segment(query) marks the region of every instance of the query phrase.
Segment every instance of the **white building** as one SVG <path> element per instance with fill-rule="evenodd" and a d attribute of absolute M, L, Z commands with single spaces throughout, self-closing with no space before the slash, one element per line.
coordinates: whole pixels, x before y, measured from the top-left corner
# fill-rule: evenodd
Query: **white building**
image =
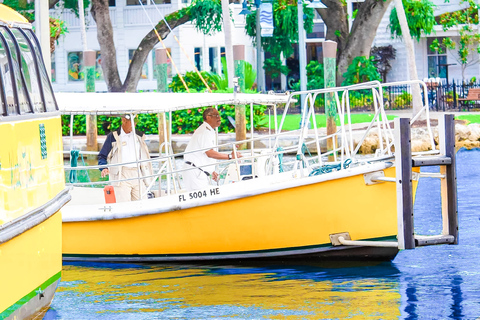
<path fill-rule="evenodd" d="M 138 0 L 110 0 L 110 15 L 114 31 L 114 39 L 120 76 L 123 81 L 127 73 L 130 58 L 142 39 L 153 27 L 151 22 L 156 23 L 164 16 L 179 9 L 189 3 L 185 0 L 144 0 L 145 6 L 139 5 Z M 220 32 L 212 36 L 206 36 L 196 30 L 190 22 L 176 28 L 164 41 L 180 73 L 195 70 L 188 59 L 194 61 L 198 69 L 220 73 L 221 67 L 220 57 L 225 54 L 225 42 L 224 33 Z M 64 20 L 69 32 L 60 37 L 52 58 L 53 86 L 55 91 L 85 91 L 85 84 L 78 68 L 82 61 L 82 47 L 80 21 L 72 12 L 67 10 L 56 9 L 50 11 L 50 16 Z M 256 71 L 256 49 L 252 43 L 252 39 L 245 33 L 245 15 L 239 15 L 243 4 L 236 2 L 230 5 L 234 22 L 232 31 L 233 45 L 245 45 L 245 58 Z M 85 18 L 88 49 L 97 51 L 97 72 L 96 91 L 106 91 L 107 87 L 102 78 L 100 49 L 97 39 L 97 32 L 95 23 L 89 12 Z M 324 25 L 322 21 L 317 19 L 312 33 L 307 35 L 307 52 L 308 60 L 317 58 L 321 53 L 321 43 L 324 39 Z M 154 50 L 152 50 L 145 64 L 141 79 L 136 90 L 156 90 L 156 81 L 154 77 Z M 276 88 L 286 88 L 286 76 L 281 79 L 276 79 Z M 174 33 L 190 58 L 187 58 L 174 38 Z M 271 79 L 267 78 L 267 89 L 272 87 Z M 176 74 L 176 70 L 172 67 L 168 69 L 172 74 Z M 155 48 L 163 48 L 162 44 L 158 43 Z M 264 57 L 270 56 L 267 51 Z M 296 55 L 298 59 L 298 49 Z"/>
<path fill-rule="evenodd" d="M 136 0 L 111 0 L 110 15 L 114 31 L 114 39 L 120 76 L 122 81 L 126 76 L 131 56 L 144 36 L 153 28 L 150 20 L 156 23 L 164 16 L 181 8 L 185 4 L 174 0 L 170 3 L 156 0 L 160 4 L 146 3 L 142 8 Z M 192 24 L 188 23 L 174 29 L 164 42 L 180 72 L 190 71 L 194 69 L 174 38 L 174 34 L 198 69 L 217 72 L 221 67 L 219 57 L 225 53 L 224 32 L 210 36 L 206 36 L 196 31 Z M 69 32 L 60 38 L 52 57 L 53 83 L 55 91 L 85 91 L 85 85 L 77 69 L 82 60 L 82 47 L 80 21 L 71 11 L 55 9 L 50 11 L 50 16 L 64 20 Z M 244 33 L 245 17 L 237 14 L 241 9 L 241 5 L 232 3 L 231 8 L 235 19 L 233 25 L 233 44 L 245 44 L 247 61 L 254 61 L 255 51 L 251 39 Z M 99 66 L 101 58 L 95 23 L 89 12 L 85 17 L 88 49 L 97 51 L 97 72 L 96 91 L 106 91 L 107 87 L 103 80 L 101 70 Z M 144 66 L 142 77 L 138 85 L 137 90 L 156 90 L 156 81 L 154 77 L 154 50 L 152 50 Z M 158 43 L 155 48 L 163 48 L 162 44 Z M 173 70 L 169 67 L 169 72 L 177 73 Z"/>
<path fill-rule="evenodd" d="M 140 6 L 137 0 L 110 0 L 110 16 L 113 25 L 118 67 L 122 82 L 126 75 L 130 59 L 141 40 L 153 27 L 151 22 L 156 23 L 164 16 L 185 6 L 189 0 L 143 0 L 146 5 Z M 194 69 L 189 60 L 193 61 L 198 69 L 220 73 L 221 67 L 220 58 L 225 52 L 225 44 L 223 31 L 212 36 L 206 36 L 196 30 L 190 22 L 176 28 L 164 41 L 181 74 Z M 55 91 L 85 91 L 85 85 L 77 67 L 82 63 L 82 47 L 80 21 L 71 11 L 56 9 L 50 11 L 50 16 L 64 20 L 69 32 L 60 38 L 52 58 L 52 78 Z M 415 42 L 415 50 L 418 75 L 420 79 L 435 77 L 446 78 L 448 68 L 449 79 L 461 79 L 461 65 L 456 59 L 456 52 L 437 53 L 430 50 L 429 45 L 434 38 L 457 35 L 455 31 L 444 32 L 438 27 L 435 35 L 424 36 L 419 43 Z M 392 39 L 388 28 L 390 10 L 388 10 L 378 28 L 374 46 L 393 45 L 397 52 L 393 67 L 387 76 L 387 81 L 408 80 L 408 72 L 405 45 L 399 40 Z M 252 40 L 245 32 L 245 16 L 239 14 L 242 8 L 241 3 L 232 3 L 230 7 L 234 21 L 232 36 L 234 45 L 242 44 L 246 47 L 245 58 L 256 70 L 256 48 L 252 45 Z M 96 91 L 106 91 L 107 87 L 102 78 L 100 49 L 97 39 L 96 25 L 88 10 L 86 17 L 87 39 L 88 49 L 97 51 L 97 72 Z M 322 52 L 321 43 L 324 39 L 325 27 L 317 14 L 313 32 L 307 35 L 307 61 L 321 58 Z M 137 90 L 156 90 L 156 79 L 154 79 L 154 50 L 152 50 L 146 62 Z M 440 0 L 434 0 L 439 3 L 436 14 L 448 11 L 453 11 L 459 8 L 458 0 L 445 4 Z M 267 88 L 286 89 L 286 78 L 276 79 L 274 84 L 267 76 Z M 475 63 L 466 67 L 465 74 L 466 80 L 478 75 L 479 67 Z M 187 58 L 172 35 L 176 36 L 190 58 Z M 356 1 L 348 1 L 351 11 L 357 5 Z M 293 60 L 298 59 L 298 52 L 296 48 Z M 478 61 L 478 54 L 474 54 L 472 61 Z M 170 67 L 170 75 L 177 71 Z M 158 43 L 155 48 L 163 48 L 162 44 Z M 446 64 L 453 64 L 447 68 Z M 264 57 L 269 56 L 268 51 Z"/>
<path fill-rule="evenodd" d="M 459 60 L 456 50 L 447 50 L 443 53 L 439 53 L 431 50 L 430 46 L 433 40 L 438 38 L 439 42 L 445 37 L 450 37 L 455 41 L 459 39 L 458 32 L 458 28 L 447 31 L 443 31 L 442 26 L 435 26 L 435 33 L 423 36 L 420 42 L 414 41 L 414 46 L 416 61 L 417 72 L 419 79 L 432 78 L 439 78 L 443 81 L 447 80 L 447 73 L 450 84 L 452 80 L 462 80 L 462 66 Z M 408 71 L 406 51 L 403 41 L 396 39 L 392 39 L 388 28 L 390 12 L 394 6 L 392 2 L 377 30 L 377 35 L 373 44 L 375 46 L 385 46 L 392 45 L 396 50 L 396 59 L 392 63 L 393 67 L 387 76 L 387 81 L 399 81 L 409 79 Z M 448 12 L 460 10 L 466 4 L 460 4 L 458 0 L 453 0 L 446 4 L 443 0 L 433 0 L 437 7 L 435 11 L 435 16 Z M 465 80 L 470 80 L 473 76 L 478 78 L 479 74 L 478 53 L 474 52 L 469 57 L 470 62 L 466 67 L 464 73 Z"/>

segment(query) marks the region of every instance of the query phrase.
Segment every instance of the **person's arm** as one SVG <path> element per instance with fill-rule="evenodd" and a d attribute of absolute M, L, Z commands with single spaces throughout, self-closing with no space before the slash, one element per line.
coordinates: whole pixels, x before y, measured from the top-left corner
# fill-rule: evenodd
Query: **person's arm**
<path fill-rule="evenodd" d="M 235 157 L 235 153 L 233 150 L 230 154 L 223 153 L 218 152 L 212 149 L 205 152 L 205 154 L 210 158 L 212 158 L 218 160 L 225 160 L 234 159 Z M 238 151 L 236 154 L 236 158 L 241 158 L 242 156 Z M 232 157 L 230 159 L 229 155 Z"/>
<path fill-rule="evenodd" d="M 112 148 L 112 144 L 115 140 L 113 136 L 114 135 L 110 133 L 107 137 L 103 145 L 101 150 L 98 155 L 98 164 L 99 166 L 103 166 L 108 164 L 107 159 L 108 155 L 110 152 Z M 102 174 L 100 175 L 103 177 L 107 175 L 108 175 L 108 168 L 104 167 L 100 167 L 99 170 L 100 170 Z"/>

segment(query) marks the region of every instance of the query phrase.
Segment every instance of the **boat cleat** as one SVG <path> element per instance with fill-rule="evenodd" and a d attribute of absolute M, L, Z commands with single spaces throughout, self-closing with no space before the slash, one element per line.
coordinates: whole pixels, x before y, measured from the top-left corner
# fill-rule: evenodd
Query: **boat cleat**
<path fill-rule="evenodd" d="M 341 237 L 346 240 L 351 240 L 351 238 L 348 232 L 345 232 L 341 233 L 331 234 L 329 235 L 332 245 L 335 246 L 339 246 L 344 245 L 340 242 L 339 238 Z"/>

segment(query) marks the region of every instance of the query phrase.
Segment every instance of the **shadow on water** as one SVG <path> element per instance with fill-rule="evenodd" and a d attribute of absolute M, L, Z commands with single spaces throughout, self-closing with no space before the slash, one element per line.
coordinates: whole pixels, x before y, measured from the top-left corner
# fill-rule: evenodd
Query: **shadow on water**
<path fill-rule="evenodd" d="M 460 242 L 458 246 L 434 246 L 401 251 L 392 263 L 352 263 L 340 261 L 331 263 L 245 263 L 235 264 L 221 263 L 184 264 L 64 263 L 62 280 L 53 303 L 44 319 L 205 319 L 220 318 L 251 319 L 267 318 L 314 319 L 477 319 L 480 315 L 480 271 L 477 260 L 480 255 L 480 246 L 478 240 L 480 201 L 473 191 L 480 188 L 480 172 L 476 161 L 480 156 L 480 151 L 460 151 L 457 156 L 458 202 L 460 233 Z M 433 181 L 433 187 L 424 188 L 420 186 L 415 205 L 415 228 L 417 233 L 424 234 L 438 233 L 441 228 L 441 210 L 438 181 Z M 430 182 L 422 179 L 421 184 Z"/>

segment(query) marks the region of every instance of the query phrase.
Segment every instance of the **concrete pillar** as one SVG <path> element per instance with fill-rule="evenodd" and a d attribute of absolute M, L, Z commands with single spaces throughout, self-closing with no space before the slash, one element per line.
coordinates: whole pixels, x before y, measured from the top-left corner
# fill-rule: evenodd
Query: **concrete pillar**
<path fill-rule="evenodd" d="M 245 92 L 245 67 L 244 63 L 245 57 L 245 45 L 234 45 L 233 48 L 234 63 L 235 75 L 238 79 L 238 92 Z M 236 141 L 246 140 L 246 118 L 245 105 L 237 105 L 235 108 L 235 123 Z M 246 149 L 246 144 L 242 144 L 238 149 Z"/>
<path fill-rule="evenodd" d="M 96 56 L 96 52 L 92 50 L 87 50 L 83 52 L 83 57 L 85 78 L 86 92 L 95 92 L 95 72 Z M 86 115 L 86 129 L 87 147 L 87 151 L 98 151 L 97 140 L 97 120 L 95 115 Z"/>
<path fill-rule="evenodd" d="M 336 87 L 336 59 L 337 43 L 333 41 L 328 40 L 323 43 L 323 51 L 324 73 L 324 82 L 325 88 Z M 325 109 L 326 119 L 327 135 L 334 134 L 336 131 L 336 126 L 335 119 L 337 112 L 335 97 L 335 93 L 325 93 Z M 330 151 L 335 149 L 337 145 L 336 138 L 332 138 L 327 140 L 327 150 Z M 333 156 L 329 156 L 329 160 L 333 160 Z"/>
<path fill-rule="evenodd" d="M 155 72 L 157 80 L 157 91 L 160 92 L 168 92 L 168 82 L 167 84 L 168 78 L 167 71 L 168 65 L 167 63 L 168 61 L 166 49 L 155 49 Z"/>
<path fill-rule="evenodd" d="M 155 70 L 157 81 L 157 92 L 168 92 L 168 76 L 167 72 L 168 64 L 167 49 L 155 49 Z M 160 113 L 162 114 L 158 114 L 158 125 L 159 143 L 159 147 L 168 139 L 169 133 L 168 115 L 164 113 Z M 158 151 L 161 152 L 161 150 Z"/>

